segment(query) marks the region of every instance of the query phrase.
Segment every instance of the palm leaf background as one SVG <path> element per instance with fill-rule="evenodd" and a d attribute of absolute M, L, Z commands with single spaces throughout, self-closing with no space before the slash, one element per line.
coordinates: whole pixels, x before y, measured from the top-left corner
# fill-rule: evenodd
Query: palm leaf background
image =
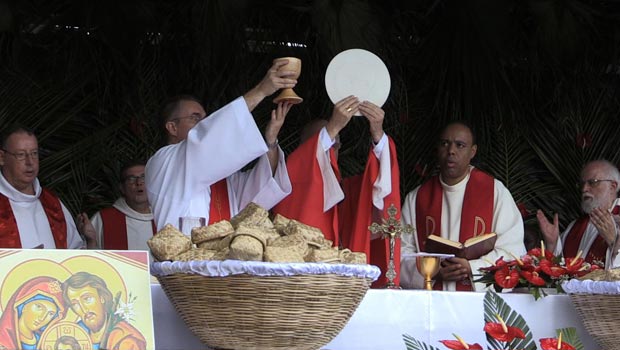
<path fill-rule="evenodd" d="M 298 145 L 298 131 L 309 119 L 330 116 L 332 106 L 324 89 L 324 71 L 334 55 L 347 48 L 365 48 L 381 56 L 391 73 L 392 87 L 386 110 L 385 130 L 397 142 L 402 194 L 406 194 L 436 170 L 434 151 L 438 132 L 448 121 L 460 119 L 472 124 L 480 144 L 476 164 L 504 182 L 518 202 L 532 214 L 537 208 L 560 213 L 562 226 L 579 214 L 579 196 L 573 185 L 584 162 L 602 157 L 620 163 L 617 147 L 618 130 L 619 14 L 620 7 L 616 1 L 571 0 L 560 2 L 549 0 L 377 1 L 371 0 L 194 0 L 179 2 L 152 0 L 90 2 L 25 0 L 0 2 L 0 129 L 16 121 L 36 129 L 42 149 L 41 182 L 56 191 L 73 212 L 92 212 L 111 203 L 118 195 L 118 171 L 122 163 L 132 158 L 148 158 L 160 145 L 159 131 L 153 122 L 163 100 L 172 94 L 191 93 L 203 100 L 206 110 L 211 112 L 246 91 L 261 79 L 274 57 L 297 56 L 304 62 L 296 91 L 305 101 L 293 109 L 281 133 L 280 143 L 288 154 Z M 362 171 L 369 146 L 367 123 L 358 117 L 343 131 L 342 172 L 347 175 Z M 254 111 L 258 125 L 264 128 L 273 105 L 267 101 Z"/>

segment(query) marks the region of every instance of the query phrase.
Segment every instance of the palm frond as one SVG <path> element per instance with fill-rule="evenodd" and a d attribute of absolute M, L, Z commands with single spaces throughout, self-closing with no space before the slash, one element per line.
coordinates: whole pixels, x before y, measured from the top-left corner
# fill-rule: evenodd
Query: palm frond
<path fill-rule="evenodd" d="M 403 339 L 405 343 L 406 347 L 407 350 L 438 350 L 440 349 L 426 344 L 423 342 L 417 340 L 411 336 L 407 334 L 403 334 Z"/>
<path fill-rule="evenodd" d="M 533 350 L 537 349 L 536 345 L 533 339 L 532 334 L 526 322 L 520 314 L 512 309 L 497 293 L 491 291 L 487 291 L 484 298 L 484 315 L 485 323 L 492 322 L 497 322 L 495 315 L 498 314 L 507 324 L 521 329 L 525 335 L 525 339 L 520 339 L 516 338 L 508 344 L 508 348 L 515 349 L 522 349 Z M 505 348 L 503 344 L 487 334 L 487 341 L 490 349 L 496 349 Z"/>
<path fill-rule="evenodd" d="M 568 343 L 573 346 L 577 350 L 586 350 L 578 335 L 575 327 L 570 327 L 568 328 L 562 328 L 556 330 L 556 335 L 558 338 L 561 332 L 562 336 L 562 341 Z"/>

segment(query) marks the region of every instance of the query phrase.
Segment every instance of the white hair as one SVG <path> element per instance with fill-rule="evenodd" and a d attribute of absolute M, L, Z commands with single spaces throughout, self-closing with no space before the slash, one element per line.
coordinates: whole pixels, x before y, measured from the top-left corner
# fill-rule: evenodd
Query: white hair
<path fill-rule="evenodd" d="M 606 172 L 609 179 L 615 181 L 617 185 L 616 188 L 616 193 L 617 195 L 620 191 L 620 172 L 616 166 L 611 162 L 607 160 L 603 159 L 598 159 L 600 160 L 596 160 L 589 162 L 586 166 L 586 167 L 592 165 L 592 164 L 596 164 L 604 166 L 606 168 Z"/>

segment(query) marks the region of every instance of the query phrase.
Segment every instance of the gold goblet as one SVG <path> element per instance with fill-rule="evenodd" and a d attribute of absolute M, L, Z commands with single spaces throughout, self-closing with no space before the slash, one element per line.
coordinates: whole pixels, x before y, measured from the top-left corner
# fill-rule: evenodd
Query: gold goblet
<path fill-rule="evenodd" d="M 420 255 L 416 257 L 416 265 L 419 272 L 424 276 L 425 282 L 425 290 L 432 290 L 432 279 L 438 272 L 440 268 L 440 256 L 426 255 Z"/>
<path fill-rule="evenodd" d="M 297 79 L 301 72 L 301 60 L 297 58 L 293 57 L 282 57 L 274 60 L 274 62 L 281 60 L 288 60 L 288 63 L 285 65 L 280 67 L 279 70 L 288 70 L 296 73 L 291 78 Z M 287 101 L 292 104 L 297 104 L 302 102 L 303 98 L 299 97 L 293 90 L 292 88 L 284 88 L 281 92 L 273 101 L 275 104 L 279 103 L 283 101 Z"/>

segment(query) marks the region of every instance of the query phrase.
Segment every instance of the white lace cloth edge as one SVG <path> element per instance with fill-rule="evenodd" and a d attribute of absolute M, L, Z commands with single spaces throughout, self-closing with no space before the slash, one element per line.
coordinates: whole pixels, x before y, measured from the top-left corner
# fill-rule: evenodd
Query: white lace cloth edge
<path fill-rule="evenodd" d="M 351 277 L 369 278 L 375 281 L 382 274 L 378 267 L 371 265 L 337 264 L 317 263 L 276 263 L 232 260 L 216 261 L 175 261 L 155 262 L 151 263 L 151 274 L 155 276 L 164 276 L 177 273 L 183 273 L 198 274 L 210 277 L 223 277 L 241 274 L 248 274 L 258 276 L 281 276 L 334 274 Z"/>
<path fill-rule="evenodd" d="M 572 279 L 562 284 L 562 287 L 565 292 L 569 294 L 583 293 L 592 294 L 620 294 L 620 281 L 604 281 L 582 280 Z"/>

